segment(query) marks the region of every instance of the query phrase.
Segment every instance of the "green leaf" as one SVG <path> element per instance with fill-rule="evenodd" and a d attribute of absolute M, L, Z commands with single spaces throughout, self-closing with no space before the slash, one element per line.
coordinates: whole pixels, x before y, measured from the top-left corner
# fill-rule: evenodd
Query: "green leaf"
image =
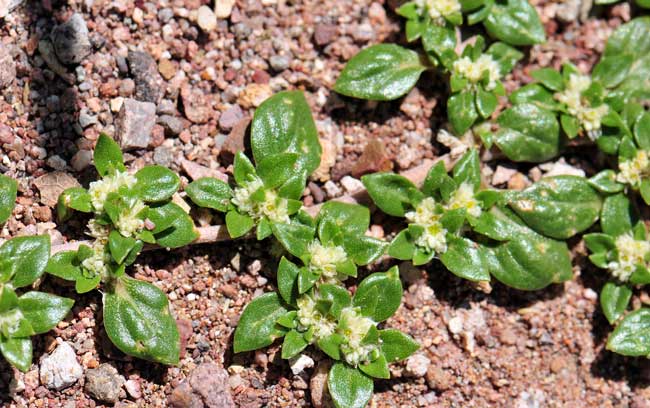
<path fill-rule="evenodd" d="M 68 209 L 73 209 L 81 212 L 88 213 L 93 211 L 92 200 L 90 195 L 86 189 L 79 187 L 74 187 L 65 190 L 59 197 L 57 205 L 57 215 L 60 221 L 64 221 L 69 218 L 70 213 Z"/>
<path fill-rule="evenodd" d="M 362 181 L 374 203 L 384 212 L 394 216 L 403 217 L 406 211 L 422 198 L 422 194 L 413 183 L 404 177 L 393 173 L 375 173 L 361 177 Z"/>
<path fill-rule="evenodd" d="M 370 224 L 370 211 L 365 206 L 334 201 L 327 201 L 321 208 L 318 217 L 318 234 L 322 242 L 329 242 L 333 237 L 326 231 L 332 231 L 332 226 L 343 233 L 354 235 L 364 235 Z"/>
<path fill-rule="evenodd" d="M 314 273 L 309 269 L 304 267 L 299 270 L 298 280 L 297 281 L 299 294 L 305 293 L 311 289 L 319 278 L 321 274 Z"/>
<path fill-rule="evenodd" d="M 456 56 L 455 50 L 456 44 L 456 35 L 453 25 L 447 24 L 443 26 L 428 24 L 422 31 L 422 44 L 430 59 L 436 64 L 440 61 L 447 68 L 451 67 Z"/>
<path fill-rule="evenodd" d="M 138 241 L 131 237 L 124 237 L 116 230 L 112 230 L 109 236 L 109 249 L 111 254 L 113 258 L 117 264 L 122 264 L 130 253 L 137 245 Z"/>
<path fill-rule="evenodd" d="M 379 44 L 364 49 L 356 55 L 347 63 L 333 89 L 338 93 L 355 98 L 384 101 L 396 99 L 408 93 L 415 85 L 421 74 L 426 68 L 421 62 L 418 54 L 414 51 L 392 44 Z"/>
<path fill-rule="evenodd" d="M 561 146 L 558 122 L 554 114 L 535 105 L 526 103 L 514 106 L 501 113 L 497 120 L 501 128 L 495 133 L 495 143 L 508 158 L 515 161 L 540 162 L 545 161 L 557 156 Z"/>
<path fill-rule="evenodd" d="M 300 171 L 299 160 L 299 155 L 292 153 L 280 153 L 278 154 L 269 155 L 258 161 L 256 170 L 258 175 L 262 180 L 266 189 L 275 189 L 282 185 Z M 304 183 L 301 187 L 301 193 L 304 188 Z"/>
<path fill-rule="evenodd" d="M 413 258 L 416 248 L 415 244 L 414 244 L 409 232 L 408 229 L 403 229 L 405 230 L 400 231 L 390 244 L 388 248 L 388 255 L 394 258 L 401 260 L 410 260 Z"/>
<path fill-rule="evenodd" d="M 5 338 L 0 335 L 0 351 L 7 361 L 21 371 L 26 372 L 30 369 L 32 362 L 32 341 L 28 338 Z"/>
<path fill-rule="evenodd" d="M 336 362 L 330 370 L 328 377 L 328 388 L 333 401 L 337 408 L 364 408 L 372 397 L 374 385 L 372 379 L 355 368 L 349 366 L 344 363 Z"/>
<path fill-rule="evenodd" d="M 0 224 L 4 223 L 11 216 L 15 203 L 17 196 L 17 182 L 14 180 L 6 176 L 0 174 Z"/>
<path fill-rule="evenodd" d="M 606 253 L 616 248 L 614 238 L 609 235 L 601 233 L 591 233 L 589 234 L 585 234 L 583 238 L 588 249 L 593 253 Z"/>
<path fill-rule="evenodd" d="M 386 379 L 390 379 L 390 373 L 385 355 L 380 355 L 378 358 L 371 362 L 365 364 L 361 364 L 358 366 L 359 370 L 368 375 L 374 378 Z"/>
<path fill-rule="evenodd" d="M 476 93 L 476 101 L 475 99 L 476 108 L 481 117 L 485 119 L 489 118 L 495 110 L 497 106 L 498 102 L 497 96 L 494 93 L 486 91 L 482 88 L 479 88 Z"/>
<path fill-rule="evenodd" d="M 153 212 L 149 210 L 148 217 L 157 226 L 153 231 L 157 245 L 166 248 L 179 248 L 188 244 L 196 240 L 199 236 L 192 219 L 180 206 L 172 202 L 169 202 L 161 206 L 150 208 L 156 210 L 161 217 L 152 218 Z M 167 226 L 163 230 L 161 227 L 163 224 Z"/>
<path fill-rule="evenodd" d="M 134 279 L 127 276 L 123 276 L 115 282 L 114 287 L 104 293 L 103 300 L 103 311 L 104 325 L 109 338 L 117 348 L 126 354 L 139 358 L 165 364 L 173 365 L 178 363 L 180 350 L 180 338 L 175 319 L 170 313 L 166 294 L 152 284 Z"/>
<path fill-rule="evenodd" d="M 644 356 L 646 357 L 650 355 L 650 309 L 646 308 L 642 308 L 627 315 L 609 336 L 607 343 L 607 349 L 616 353 L 628 356 Z"/>
<path fill-rule="evenodd" d="M 237 353 L 259 349 L 271 345 L 275 339 L 282 336 L 284 332 L 276 327 L 276 323 L 279 318 L 287 312 L 279 297 L 276 293 L 272 292 L 260 296 L 254 299 L 251 303 L 247 305 L 242 314 L 235 332 L 234 341 L 234 351 Z"/>
<path fill-rule="evenodd" d="M 339 319 L 341 311 L 352 303 L 352 300 L 349 292 L 344 288 L 340 286 L 332 284 L 323 284 L 319 286 L 320 299 L 331 302 L 331 307 L 329 311 L 330 314 L 337 319 Z"/>
<path fill-rule="evenodd" d="M 534 79 L 542 84 L 547 88 L 553 91 L 559 92 L 564 90 L 564 80 L 561 73 L 551 68 L 542 68 L 532 72 L 531 75 Z"/>
<path fill-rule="evenodd" d="M 460 277 L 472 281 L 490 281 L 490 276 L 487 259 L 484 253 L 484 249 L 469 239 L 448 235 L 447 240 L 448 246 L 447 251 L 440 255 L 440 260 L 451 272 Z"/>
<path fill-rule="evenodd" d="M 309 344 L 305 339 L 303 335 L 295 330 L 291 330 L 285 335 L 284 340 L 282 347 L 281 355 L 283 359 L 289 359 L 295 356 L 304 350 Z"/>
<path fill-rule="evenodd" d="M 257 176 L 255 168 L 248 157 L 242 152 L 237 152 L 234 159 L 233 168 L 233 175 L 237 184 L 240 186 L 242 186 L 258 177 Z"/>
<path fill-rule="evenodd" d="M 510 94 L 509 98 L 512 104 L 516 105 L 529 103 L 537 106 L 542 109 L 550 111 L 554 111 L 559 109 L 560 105 L 554 98 L 553 93 L 549 92 L 546 88 L 536 83 L 523 86 Z"/>
<path fill-rule="evenodd" d="M 621 55 L 623 56 L 601 58 L 599 62 L 594 68 L 592 72 L 592 76 L 594 80 L 600 82 L 604 87 L 609 88 L 615 87 L 625 80 L 634 61 L 633 57 L 630 55 Z"/>
<path fill-rule="evenodd" d="M 50 252 L 50 240 L 49 236 L 44 235 L 42 236 L 34 236 L 16 237 L 4 243 L 0 248 L 0 284 L 11 280 L 14 287 L 18 288 L 30 285 L 35 281 L 43 274 L 48 263 Z"/>
<path fill-rule="evenodd" d="M 91 277 L 87 277 L 82 275 L 76 280 L 75 285 L 75 289 L 77 293 L 81 294 L 89 292 L 97 288 L 101 281 L 101 275 L 96 275 Z"/>
<path fill-rule="evenodd" d="M 278 291 L 286 303 L 292 305 L 296 305 L 296 301 L 299 295 L 297 283 L 298 276 L 300 272 L 300 268 L 296 265 L 284 257 L 282 257 L 279 264 L 277 274 L 277 279 Z"/>
<path fill-rule="evenodd" d="M 618 84 L 614 92 L 618 94 L 626 101 L 632 99 L 648 99 L 650 96 L 650 81 L 646 80 L 650 77 L 650 26 L 650 17 L 640 17 L 622 25 L 612 33 L 607 42 L 603 55 L 602 60 L 616 59 L 624 61 L 630 59 L 633 61 L 628 70 L 624 80 Z"/>
<path fill-rule="evenodd" d="M 362 235 L 358 236 L 346 235 L 344 238 L 343 245 L 347 253 L 352 259 L 356 265 L 367 265 L 373 262 L 383 255 L 388 245 L 386 242 L 372 237 Z"/>
<path fill-rule="evenodd" d="M 604 200 L 601 215 L 601 228 L 604 233 L 616 237 L 632 230 L 634 224 L 636 223 L 637 217 L 630 201 L 622 192 L 608 197 Z"/>
<path fill-rule="evenodd" d="M 560 114 L 560 122 L 562 129 L 566 134 L 569 139 L 575 138 L 578 134 L 581 126 L 580 123 L 576 117 L 565 114 Z"/>
<path fill-rule="evenodd" d="M 124 171 L 125 169 L 121 150 L 118 144 L 110 137 L 104 134 L 100 134 L 95 147 L 94 154 L 94 163 L 98 173 L 103 177 L 107 175 L 112 171 Z"/>
<path fill-rule="evenodd" d="M 59 278 L 69 281 L 75 281 L 80 277 L 82 273 L 80 265 L 80 262 L 77 257 L 77 251 L 63 251 L 52 255 L 46 267 L 45 271 L 50 274 Z"/>
<path fill-rule="evenodd" d="M 341 360 L 342 356 L 341 349 L 341 345 L 345 343 L 346 339 L 341 335 L 337 333 L 333 333 L 332 335 L 326 337 L 320 338 L 317 342 L 317 346 L 326 354 L 331 358 L 335 360 Z"/>
<path fill-rule="evenodd" d="M 302 92 L 298 91 L 284 91 L 269 98 L 260 105 L 255 112 L 251 127 L 251 145 L 255 161 L 258 165 L 267 157 L 283 153 L 298 153 L 300 166 L 310 174 L 319 166 L 322 151 L 316 127 L 308 104 Z"/>
<path fill-rule="evenodd" d="M 572 269 L 569 252 L 566 243 L 539 236 L 531 232 L 530 234 L 519 234 L 515 239 L 492 246 L 487 252 L 490 271 L 494 277 L 503 283 L 511 287 L 522 290 L 539 290 L 551 284 L 567 280 L 572 277 Z"/>
<path fill-rule="evenodd" d="M 616 172 L 610 169 L 607 169 L 600 172 L 594 176 L 588 179 L 589 184 L 597 190 L 603 193 L 618 193 L 624 189 L 624 185 L 617 182 L 616 179 Z"/>
<path fill-rule="evenodd" d="M 402 285 L 399 276 L 399 271 L 396 266 L 384 273 L 373 273 L 363 280 L 359 285 L 353 299 L 353 305 L 360 308 L 361 314 L 372 319 L 376 322 L 381 322 L 391 317 L 400 306 L 402 295 Z M 377 301 L 380 296 L 381 302 Z"/>
<path fill-rule="evenodd" d="M 232 210 L 227 213 L 225 218 L 228 231 L 229 235 L 234 239 L 245 235 L 255 226 L 254 220 L 250 216 L 241 214 L 236 211 Z"/>
<path fill-rule="evenodd" d="M 505 76 L 510 73 L 518 61 L 524 57 L 524 54 L 518 50 L 506 44 L 500 42 L 496 42 L 491 45 L 485 53 L 488 54 L 497 62 L 501 76 Z"/>
<path fill-rule="evenodd" d="M 201 207 L 210 208 L 222 212 L 226 212 L 230 206 L 230 202 L 233 192 L 228 184 L 218 179 L 211 177 L 203 177 L 189 184 L 185 189 L 186 192 L 192 201 L 197 205 Z"/>
<path fill-rule="evenodd" d="M 646 150 L 650 150 L 650 113 L 645 112 L 637 121 L 634 126 L 634 134 L 635 140 L 638 146 L 642 149 Z"/>
<path fill-rule="evenodd" d="M 396 362 L 404 360 L 417 351 L 421 347 L 414 339 L 398 330 L 394 329 L 386 329 L 384 330 L 380 330 L 381 348 L 382 352 L 389 363 Z"/>
<path fill-rule="evenodd" d="M 60 297 L 47 293 L 31 291 L 18 298 L 18 307 L 26 319 L 30 322 L 35 334 L 41 334 L 47 332 L 54 328 L 67 314 L 75 302 L 71 299 Z"/>
<path fill-rule="evenodd" d="M 609 282 L 604 285 L 600 295 L 600 304 L 603 312 L 610 324 L 613 324 L 622 316 L 626 309 L 632 296 L 632 291 L 627 285 L 618 285 L 612 282 Z"/>
<path fill-rule="evenodd" d="M 447 104 L 448 118 L 455 133 L 460 136 L 464 134 L 475 122 L 480 117 L 475 104 L 473 92 L 468 91 L 463 91 L 450 97 Z"/>
<path fill-rule="evenodd" d="M 272 224 L 272 230 L 274 235 L 287 251 L 296 257 L 301 258 L 307 254 L 307 246 L 313 241 L 315 232 L 313 228 L 296 222 L 293 222 L 289 224 Z"/>
<path fill-rule="evenodd" d="M 540 19 L 534 7 L 529 4 L 527 0 L 506 0 L 503 2 L 495 2 L 483 24 L 490 35 L 509 44 L 518 46 L 539 44 L 545 42 L 545 31 Z"/>
<path fill-rule="evenodd" d="M 602 205 L 602 201 L 599 194 L 591 187 L 585 178 L 576 176 L 564 175 L 544 178 L 521 192 L 513 191 L 508 196 L 508 204 L 532 229 L 541 234 L 556 239 L 567 239 L 589 228 L 598 220 Z"/>
<path fill-rule="evenodd" d="M 478 150 L 474 148 L 472 148 L 465 153 L 454 166 L 453 171 L 453 178 L 457 185 L 467 182 L 476 190 L 480 189 L 481 181 L 481 175 L 479 155 Z"/>
<path fill-rule="evenodd" d="M 135 188 L 140 198 L 146 202 L 159 202 L 167 200 L 171 198 L 173 194 L 177 192 L 180 186 L 180 179 L 177 175 L 167 168 L 156 165 L 151 165 L 143 168 L 135 174 L 137 181 Z"/>

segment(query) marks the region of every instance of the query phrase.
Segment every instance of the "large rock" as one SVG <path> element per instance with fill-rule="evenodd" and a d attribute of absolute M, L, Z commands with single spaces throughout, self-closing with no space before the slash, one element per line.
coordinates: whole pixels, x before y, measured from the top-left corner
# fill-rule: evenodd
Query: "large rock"
<path fill-rule="evenodd" d="M 164 82 L 159 72 L 155 61 L 148 53 L 140 51 L 130 51 L 127 58 L 130 72 L 136 85 L 135 90 L 135 98 L 140 101 L 153 103 L 157 105 L 161 100 L 164 95 Z"/>
<path fill-rule="evenodd" d="M 52 35 L 52 40 L 57 57 L 62 63 L 68 65 L 77 64 L 84 60 L 92 51 L 92 46 L 89 38 L 89 34 L 87 26 L 82 16 L 75 13 L 64 23 L 54 28 Z"/>
<path fill-rule="evenodd" d="M 16 67 L 14 59 L 11 54 L 9 47 L 0 42 L 0 90 L 10 86 L 16 77 Z"/>
<path fill-rule="evenodd" d="M 116 403 L 118 401 L 121 390 L 125 382 L 125 380 L 118 372 L 116 368 L 109 364 L 105 363 L 100 365 L 97 369 L 91 369 L 87 371 L 86 378 L 86 382 L 84 388 L 85 392 L 94 398 L 100 401 L 112 404 Z"/>
<path fill-rule="evenodd" d="M 168 402 L 170 407 L 175 408 L 227 408 L 236 407 L 230 393 L 228 381 L 228 374 L 224 369 L 213 363 L 204 363 L 199 366 L 190 374 L 189 378 L 175 389 L 169 397 Z"/>
<path fill-rule="evenodd" d="M 69 188 L 76 187 L 80 187 L 79 182 L 74 177 L 69 174 L 64 172 L 56 171 L 57 172 L 47 173 L 33 181 L 40 193 L 40 199 L 41 203 L 47 206 L 53 207 L 57 205 L 58 199 L 63 191 Z"/>
<path fill-rule="evenodd" d="M 52 390 L 61 390 L 72 385 L 82 377 L 83 373 L 82 366 L 78 363 L 75 352 L 71 346 L 66 342 L 62 342 L 50 355 L 46 355 L 41 359 L 40 366 L 40 380 L 43 385 Z"/>
<path fill-rule="evenodd" d="M 149 102 L 142 102 L 129 98 L 124 100 L 123 104 L 117 118 L 116 127 L 116 135 L 123 149 L 146 148 L 149 144 L 151 139 L 152 129 L 156 122 L 156 105 Z"/>

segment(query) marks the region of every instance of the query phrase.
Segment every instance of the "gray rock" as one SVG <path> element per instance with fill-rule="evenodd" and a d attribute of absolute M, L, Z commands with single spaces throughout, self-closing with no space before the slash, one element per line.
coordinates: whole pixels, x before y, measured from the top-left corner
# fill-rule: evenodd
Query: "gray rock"
<path fill-rule="evenodd" d="M 100 401 L 113 404 L 118 401 L 120 392 L 125 380 L 118 372 L 116 368 L 109 364 L 105 363 L 100 365 L 97 369 L 91 369 L 87 371 L 84 391 L 92 397 Z"/>
<path fill-rule="evenodd" d="M 98 122 L 97 116 L 91 115 L 90 115 L 86 109 L 82 109 L 79 116 L 79 123 L 84 129 L 94 124 L 97 124 Z"/>
<path fill-rule="evenodd" d="M 233 31 L 238 41 L 239 40 L 244 40 L 248 38 L 252 33 L 252 28 L 242 22 L 238 23 L 233 26 Z"/>
<path fill-rule="evenodd" d="M 144 148 L 148 146 L 151 138 L 152 129 L 156 121 L 156 107 L 153 103 L 147 102 L 142 102 L 129 98 L 124 100 L 123 104 L 116 121 L 116 135 L 123 149 Z"/>
<path fill-rule="evenodd" d="M 93 155 L 91 151 L 87 150 L 79 150 L 72 158 L 70 163 L 75 171 L 79 172 L 89 167 L 92 162 Z"/>
<path fill-rule="evenodd" d="M 190 375 L 188 379 L 173 391 L 168 400 L 169 406 L 173 408 L 199 407 L 216 408 L 228 408 L 235 407 L 230 391 L 228 381 L 229 378 L 227 373 L 224 369 L 213 363 L 205 363 L 198 366 Z"/>
<path fill-rule="evenodd" d="M 80 14 L 75 13 L 64 23 L 54 28 L 52 35 L 52 40 L 57 57 L 62 63 L 68 65 L 77 64 L 84 60 L 92 51 L 92 46 L 89 37 L 89 32 L 85 22 Z"/>
<path fill-rule="evenodd" d="M 170 115 L 163 115 L 158 118 L 157 123 L 163 126 L 167 135 L 171 136 L 175 136 L 181 133 L 184 128 L 184 124 L 182 120 L 174 116 Z"/>
<path fill-rule="evenodd" d="M 1 90 L 11 85 L 16 77 L 16 67 L 14 59 L 11 54 L 9 47 L 0 42 L 0 90 Z"/>
<path fill-rule="evenodd" d="M 279 72 L 285 70 L 289 67 L 290 61 L 288 57 L 283 55 L 275 55 L 270 57 L 269 62 L 273 70 L 277 72 Z"/>
<path fill-rule="evenodd" d="M 0 0 L 0 18 L 4 18 L 5 17 L 11 12 L 18 7 L 25 1 L 23 0 Z"/>
<path fill-rule="evenodd" d="M 166 167 L 170 166 L 173 160 L 173 154 L 170 148 L 166 146 L 159 146 L 154 149 L 154 154 L 153 158 L 155 163 L 162 166 Z"/>
<path fill-rule="evenodd" d="M 130 51 L 127 58 L 130 72 L 136 85 L 135 92 L 135 98 L 140 101 L 158 104 L 164 95 L 163 80 L 159 72 L 155 61 L 148 53 L 140 51 Z"/>
<path fill-rule="evenodd" d="M 233 105 L 225 111 L 222 114 L 219 119 L 219 126 L 221 130 L 225 132 L 229 132 L 244 116 L 243 112 L 239 105 Z"/>
<path fill-rule="evenodd" d="M 50 355 L 46 355 L 41 359 L 40 366 L 40 380 L 43 385 L 52 390 L 61 390 L 72 385 L 82 377 L 83 373 L 82 366 L 78 363 L 75 352 L 71 346 L 66 342 L 62 342 Z"/>

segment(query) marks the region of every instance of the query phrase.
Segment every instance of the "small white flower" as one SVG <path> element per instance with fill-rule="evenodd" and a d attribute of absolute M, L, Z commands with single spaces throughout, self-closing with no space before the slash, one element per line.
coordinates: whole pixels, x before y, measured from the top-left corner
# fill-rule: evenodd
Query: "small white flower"
<path fill-rule="evenodd" d="M 285 198 L 279 197 L 275 191 L 267 190 L 265 194 L 265 200 L 260 207 L 261 214 L 267 217 L 270 221 L 278 223 L 287 223 L 291 221 L 288 213 L 288 202 Z"/>
<path fill-rule="evenodd" d="M 415 244 L 420 247 L 439 253 L 443 253 L 447 251 L 446 235 L 447 231 L 440 222 L 441 215 L 437 210 L 437 204 L 433 198 L 427 197 L 420 202 L 416 207 L 414 211 L 407 212 L 405 216 L 408 222 L 414 224 L 424 227 L 424 233 L 416 240 Z"/>
<path fill-rule="evenodd" d="M 416 0 L 415 2 L 419 13 L 422 14 L 426 11 L 437 26 L 438 25 L 444 25 L 445 21 L 444 17 L 448 17 L 456 13 L 460 13 L 461 9 L 461 3 L 457 0 Z"/>
<path fill-rule="evenodd" d="M 481 206 L 475 198 L 472 185 L 467 182 L 463 182 L 453 194 L 447 207 L 450 210 L 465 208 L 468 214 L 474 217 L 479 217 L 482 211 Z"/>
<path fill-rule="evenodd" d="M 650 242 L 643 240 L 635 240 L 631 233 L 618 236 L 615 242 L 618 253 L 618 261 L 609 263 L 608 267 L 613 276 L 623 282 L 628 281 L 638 265 L 647 266 L 645 258 L 650 251 Z"/>
<path fill-rule="evenodd" d="M 617 175 L 617 181 L 621 183 L 628 184 L 635 188 L 639 188 L 644 177 L 650 174 L 650 158 L 648 152 L 643 150 L 638 150 L 636 156 L 632 159 L 625 161 L 619 162 L 619 172 Z"/>
<path fill-rule="evenodd" d="M 331 335 L 336 330 L 336 322 L 332 319 L 321 314 L 316 308 L 316 302 L 308 295 L 302 295 L 297 301 L 298 309 L 297 313 L 298 323 L 298 330 L 304 332 L 313 327 L 315 331 L 311 342 L 315 342 L 322 338 Z"/>
<path fill-rule="evenodd" d="M 240 187 L 235 188 L 233 194 L 232 203 L 237 206 L 240 211 L 248 213 L 252 213 L 255 206 L 255 204 L 250 197 L 261 188 L 263 187 L 263 183 L 261 179 L 256 178 L 251 181 L 247 183 Z"/>
<path fill-rule="evenodd" d="M 484 73 L 488 71 L 488 83 L 484 88 L 489 91 L 492 90 L 496 87 L 501 75 L 499 66 L 489 54 L 482 54 L 476 61 L 472 61 L 469 57 L 463 57 L 455 61 L 453 65 L 453 69 L 456 74 L 465 78 L 473 85 L 479 83 L 483 77 Z"/>
<path fill-rule="evenodd" d="M 259 190 L 264 187 L 263 182 L 258 178 L 256 178 L 240 187 L 235 188 L 231 201 L 241 211 L 258 220 L 263 217 L 267 217 L 270 220 L 277 223 L 288 223 L 290 220 L 288 212 L 288 203 L 287 199 L 278 196 L 276 192 L 272 190 L 265 191 L 264 201 L 260 203 L 253 201 L 251 196 Z"/>
<path fill-rule="evenodd" d="M 131 189 L 137 183 L 137 179 L 133 176 L 125 172 L 118 172 L 111 176 L 107 176 L 100 180 L 90 183 L 89 190 L 88 190 L 91 197 L 91 201 L 96 214 L 102 213 L 104 209 L 104 204 L 107 198 L 110 193 L 117 192 L 120 188 L 125 186 Z"/>
<path fill-rule="evenodd" d="M 341 315 L 339 327 L 340 332 L 344 337 L 346 341 L 342 346 L 341 350 L 344 354 L 347 363 L 355 366 L 360 363 L 370 361 L 373 351 L 377 349 L 377 345 L 363 345 L 361 344 L 371 328 L 377 324 L 372 319 L 360 315 L 356 308 L 348 307 L 341 311 Z"/>
<path fill-rule="evenodd" d="M 99 224 L 94 218 L 89 221 L 87 225 L 88 229 L 87 235 L 88 235 L 103 243 L 107 242 L 110 231 L 109 227 Z"/>
<path fill-rule="evenodd" d="M 333 279 L 337 277 L 337 266 L 347 260 L 347 255 L 343 247 L 339 246 L 323 246 L 319 240 L 315 240 L 309 244 L 307 248 L 310 256 L 310 268 L 315 271 L 320 272 L 328 280 Z"/>
<path fill-rule="evenodd" d="M 105 244 L 99 241 L 95 241 L 92 248 L 94 253 L 88 258 L 82 261 L 82 267 L 93 276 L 108 276 L 109 272 L 108 269 L 108 265 L 111 259 L 110 255 L 106 249 Z"/>
<path fill-rule="evenodd" d="M 138 217 L 138 214 L 147 207 L 142 201 L 137 200 L 131 208 L 122 211 L 120 214 L 115 226 L 123 236 L 128 237 L 134 236 L 144 228 L 144 220 Z"/>
<path fill-rule="evenodd" d="M 609 111 L 609 107 L 604 104 L 597 107 L 593 107 L 582 97 L 582 93 L 588 89 L 591 85 L 591 81 L 590 77 L 585 75 L 571 74 L 565 90 L 555 94 L 555 98 L 560 102 L 566 105 L 568 113 L 576 117 L 580 123 L 582 128 L 586 131 L 589 137 L 593 140 L 597 139 L 601 133 L 601 125 L 602 119 Z"/>

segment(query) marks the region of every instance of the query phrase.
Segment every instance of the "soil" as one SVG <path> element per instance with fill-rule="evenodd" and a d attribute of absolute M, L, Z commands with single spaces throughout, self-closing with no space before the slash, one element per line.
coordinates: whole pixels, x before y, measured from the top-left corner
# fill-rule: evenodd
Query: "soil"
<path fill-rule="evenodd" d="M 363 0 L 237 0 L 229 16 L 205 30 L 199 27 L 196 10 L 209 2 L 200 0 L 29 1 L 0 21 L 0 41 L 9 48 L 17 67 L 15 77 L 0 98 L 0 171 L 19 180 L 19 202 L 10 221 L 0 230 L 3 239 L 25 234 L 50 233 L 55 244 L 83 238 L 83 219 L 57 225 L 50 190 L 74 178 L 84 185 L 96 177 L 87 158 L 100 132 L 114 134 L 121 100 L 138 94 L 158 100 L 158 120 L 148 147 L 130 151 L 126 156 L 130 169 L 154 162 L 172 167 L 188 183 L 191 179 L 185 160 L 202 165 L 203 171 L 229 173 L 231 161 L 224 146 L 237 144 L 260 97 L 289 88 L 303 90 L 312 108 L 323 143 L 329 144 L 331 168 L 325 167 L 304 192 L 306 205 L 344 194 L 352 178 L 377 169 L 406 170 L 449 151 L 434 138 L 445 122 L 445 80 L 428 72 L 407 97 L 388 104 L 345 99 L 330 91 L 345 62 L 363 47 L 380 42 L 404 42 L 402 20 L 392 12 L 395 2 Z M 602 272 L 590 266 L 582 242 L 571 241 L 575 279 L 537 292 L 524 293 L 494 283 L 490 293 L 454 277 L 436 262 L 422 268 L 401 264 L 405 296 L 398 313 L 384 325 L 401 329 L 423 344 L 417 358 L 392 366 L 392 380 L 376 381 L 373 407 L 650 407 L 650 364 L 644 359 L 622 358 L 604 349 L 610 327 L 599 310 L 597 294 L 605 280 Z M 24 375 L 0 361 L 0 402 L 11 407 L 94 407 L 103 405 L 84 391 L 85 377 L 60 392 L 40 385 L 38 360 L 56 347 L 58 339 L 72 345 L 85 372 L 109 362 L 128 382 L 116 406 L 167 407 L 170 395 L 200 365 L 211 361 L 227 370 L 230 392 L 237 407 L 280 407 L 313 406 L 309 386 L 315 367 L 294 376 L 287 361 L 280 360 L 278 344 L 258 352 L 232 355 L 232 336 L 243 307 L 255 296 L 272 290 L 277 260 L 270 245 L 249 240 L 204 245 L 168 252 L 162 250 L 143 254 L 129 273 L 154 283 L 167 294 L 184 338 L 184 355 L 177 367 L 167 367 L 129 358 L 113 348 L 101 326 L 101 293 L 75 295 L 74 288 L 48 277 L 40 283 L 40 289 L 76 299 L 72 313 L 49 334 L 35 338 L 33 368 Z M 532 1 L 544 21 L 548 43 L 526 49 L 526 57 L 505 81 L 509 91 L 531 81 L 529 72 L 537 67 L 558 66 L 569 59 L 587 73 L 598 59 L 610 32 L 636 14 L 627 3 L 593 9 L 586 19 L 562 22 L 557 14 L 560 2 Z M 39 43 L 76 11 L 87 23 L 92 51 L 82 62 L 55 73 L 39 50 Z M 521 188 L 545 171 L 536 166 L 517 166 L 486 153 L 483 172 L 487 184 L 499 165 L 514 170 L 497 187 Z M 140 86 L 129 72 L 129 50 L 150 53 L 161 76 Z M 603 159 L 589 146 L 571 147 L 563 157 L 568 167 L 594 175 Z M 390 239 L 400 224 L 377 212 L 373 217 L 373 233 Z M 361 272 L 388 269 L 392 261 L 385 259 Z M 201 223 L 220 224 L 220 218 L 196 213 Z M 633 304 L 649 303 L 647 293 L 637 293 Z M 323 356 L 309 352 L 318 365 Z"/>

